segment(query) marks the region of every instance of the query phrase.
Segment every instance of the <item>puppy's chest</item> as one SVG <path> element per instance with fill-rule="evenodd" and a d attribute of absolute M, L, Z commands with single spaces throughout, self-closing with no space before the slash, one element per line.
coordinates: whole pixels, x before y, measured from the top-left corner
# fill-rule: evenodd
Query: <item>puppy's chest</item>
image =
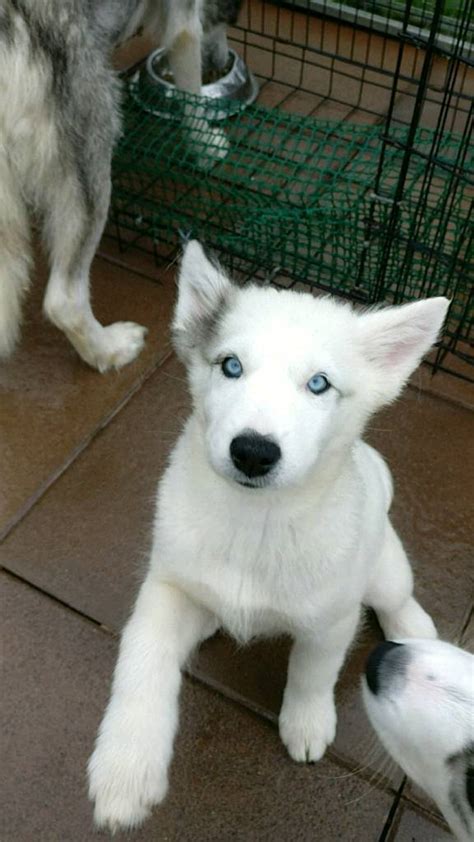
<path fill-rule="evenodd" d="M 341 594 L 340 589 L 318 583 L 309 577 L 289 580 L 286 575 L 279 572 L 268 578 L 245 569 L 231 570 L 216 562 L 215 571 L 216 575 L 208 574 L 204 570 L 198 579 L 188 578 L 181 584 L 195 600 L 204 605 L 219 618 L 220 622 L 232 636 L 244 642 L 255 636 L 276 635 L 282 633 L 292 633 L 301 628 L 317 628 L 331 622 L 339 606 Z"/>
<path fill-rule="evenodd" d="M 350 570 L 346 570 L 346 548 L 342 540 L 336 550 L 330 535 L 307 536 L 304 542 L 296 529 L 269 520 L 263 527 L 249 524 L 215 531 L 203 536 L 200 529 L 188 535 L 185 546 L 173 553 L 175 561 L 170 572 L 175 582 L 193 598 L 214 613 L 233 636 L 245 640 L 255 635 L 276 634 L 331 621 L 334 615 L 340 613 L 348 599 L 354 599 L 354 590 L 348 581 L 351 576 Z"/>

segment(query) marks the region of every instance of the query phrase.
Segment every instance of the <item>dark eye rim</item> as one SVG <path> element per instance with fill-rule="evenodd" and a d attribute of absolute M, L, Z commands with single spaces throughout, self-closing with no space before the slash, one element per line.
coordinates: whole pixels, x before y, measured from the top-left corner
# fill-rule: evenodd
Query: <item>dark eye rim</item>
<path fill-rule="evenodd" d="M 310 377 L 306 385 L 309 392 L 314 395 L 320 395 L 326 393 L 330 389 L 332 385 L 327 375 L 323 372 L 317 372 Z M 321 377 L 325 382 L 324 388 L 320 389 L 322 390 L 314 391 L 309 387 L 310 381 L 317 377 Z"/>
<path fill-rule="evenodd" d="M 243 371 L 243 367 L 238 357 L 234 354 L 229 354 L 220 361 L 221 370 L 225 377 L 229 379 L 238 379 L 242 375 Z M 231 360 L 236 360 L 239 365 L 240 369 L 238 373 L 232 373 L 226 370 L 225 365 Z"/>

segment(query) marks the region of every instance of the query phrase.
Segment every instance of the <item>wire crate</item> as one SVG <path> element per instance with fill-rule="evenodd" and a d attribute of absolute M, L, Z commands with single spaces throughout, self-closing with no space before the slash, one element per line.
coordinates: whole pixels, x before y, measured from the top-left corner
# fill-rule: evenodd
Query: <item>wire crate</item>
<path fill-rule="evenodd" d="M 222 121 L 222 103 L 206 100 L 206 119 L 226 134 L 228 153 L 219 159 L 210 147 L 207 167 L 199 159 L 183 123 L 183 112 L 202 109 L 202 99 L 177 93 L 167 120 L 155 115 L 168 106 L 156 90 L 142 91 L 135 77 L 127 79 L 123 134 L 114 159 L 111 219 L 122 248 L 133 246 L 153 251 L 158 258 L 178 246 L 180 231 L 191 232 L 219 251 L 222 260 L 245 276 L 264 277 L 286 286 L 302 285 L 324 290 L 364 303 L 383 301 L 397 303 L 431 295 L 448 295 L 452 300 L 445 335 L 431 364 L 471 380 L 474 258 L 472 214 L 474 173 L 473 161 L 474 21 L 472 0 L 386 0 L 346 3 L 312 0 L 281 3 L 249 0 L 243 8 L 237 26 L 229 29 L 230 43 L 259 79 L 260 93 L 256 104 L 237 110 L 229 103 L 228 115 Z M 203 126 L 203 143 L 210 136 Z"/>

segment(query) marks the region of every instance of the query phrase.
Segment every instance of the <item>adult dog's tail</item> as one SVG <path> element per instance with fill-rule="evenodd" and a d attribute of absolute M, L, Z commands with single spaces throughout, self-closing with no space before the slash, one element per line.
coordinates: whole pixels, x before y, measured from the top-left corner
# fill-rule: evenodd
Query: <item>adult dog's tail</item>
<path fill-rule="evenodd" d="M 0 359 L 9 355 L 13 351 L 20 332 L 22 300 L 28 285 L 31 256 L 29 236 L 29 227 L 25 203 L 20 191 L 20 186 L 13 173 L 0 136 Z"/>

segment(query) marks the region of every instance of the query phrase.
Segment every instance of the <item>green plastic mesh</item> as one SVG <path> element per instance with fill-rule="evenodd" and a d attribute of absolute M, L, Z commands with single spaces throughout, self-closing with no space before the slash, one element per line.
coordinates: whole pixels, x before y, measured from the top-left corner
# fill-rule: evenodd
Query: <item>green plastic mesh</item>
<path fill-rule="evenodd" d="M 228 118 L 212 121 L 226 104 L 175 93 L 171 102 L 155 89 L 145 89 L 136 81 L 130 81 L 124 103 L 124 130 L 114 161 L 113 219 L 134 243 L 149 250 L 159 243 L 179 243 L 179 232 L 191 233 L 227 257 L 232 265 L 249 272 L 259 269 L 361 301 L 403 301 L 427 295 L 446 294 L 453 298 L 448 335 L 466 339 L 472 319 L 467 312 L 472 274 L 472 238 L 468 233 L 469 175 L 472 171 L 473 151 L 456 135 L 447 131 L 437 140 L 436 159 L 427 170 L 427 156 L 432 156 L 434 132 L 421 128 L 416 134 L 403 196 L 393 226 L 393 197 L 407 140 L 408 127 L 391 128 L 389 145 L 383 143 L 384 127 L 302 117 L 255 105 L 236 111 L 235 102 L 228 102 Z M 374 191 L 382 150 L 384 159 L 375 195 Z M 221 145 L 224 134 L 227 148 L 223 158 Z"/>

